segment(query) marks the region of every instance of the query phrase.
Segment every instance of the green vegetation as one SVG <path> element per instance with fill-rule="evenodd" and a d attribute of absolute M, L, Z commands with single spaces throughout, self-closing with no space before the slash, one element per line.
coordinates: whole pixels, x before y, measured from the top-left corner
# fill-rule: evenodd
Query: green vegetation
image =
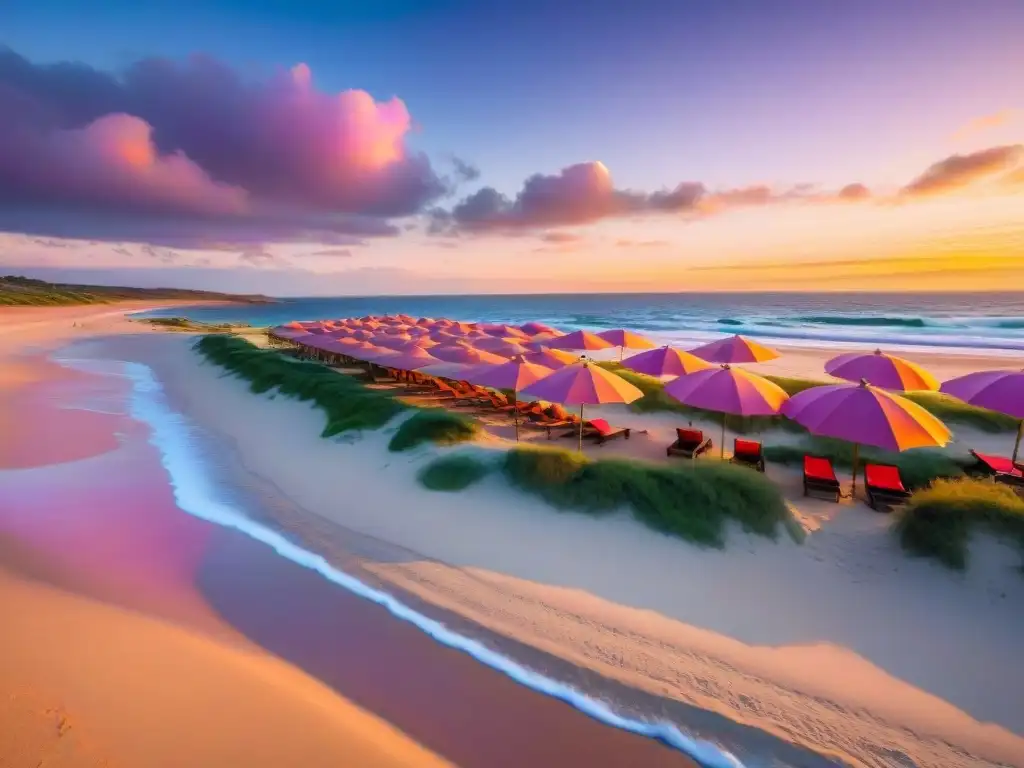
<path fill-rule="evenodd" d="M 437 458 L 421 469 L 418 475 L 419 482 L 429 490 L 449 492 L 462 490 L 484 478 L 489 472 L 491 468 L 488 464 L 476 457 L 464 454 L 454 454 Z"/>
<path fill-rule="evenodd" d="M 904 483 L 910 488 L 922 488 L 938 478 L 954 478 L 963 476 L 965 470 L 955 459 L 937 449 L 915 449 L 900 453 L 892 453 L 868 447 L 860 447 L 860 466 L 865 462 L 889 464 L 899 467 Z M 827 457 L 838 467 L 853 467 L 853 445 L 847 442 L 829 438 L 809 436 L 796 445 L 767 445 L 763 448 L 767 461 L 800 466 L 805 454 L 809 454 Z"/>
<path fill-rule="evenodd" d="M 1012 432 L 1018 429 L 1018 421 L 1007 415 L 970 405 L 950 396 L 936 392 L 908 392 L 901 395 L 921 406 L 943 421 L 977 428 L 989 432 Z M 658 379 L 630 371 L 617 362 L 603 362 L 599 364 L 627 379 L 646 394 L 629 406 L 639 412 L 668 411 L 721 423 L 722 414 L 684 406 L 664 393 L 664 383 Z M 729 429 L 741 434 L 759 433 L 772 428 L 779 428 L 791 432 L 805 432 L 801 426 L 781 416 L 763 417 L 744 417 L 728 415 L 725 420 Z M 777 384 L 791 396 L 806 389 L 831 383 L 822 380 L 766 375 L 767 379 Z"/>
<path fill-rule="evenodd" d="M 390 441 L 388 447 L 390 451 L 396 452 L 408 450 L 426 442 L 431 442 L 442 445 L 451 445 L 470 440 L 479 435 L 480 429 L 479 423 L 465 415 L 438 408 L 419 410 L 400 425 Z"/>
<path fill-rule="evenodd" d="M 140 321 L 165 330 L 188 332 L 221 333 L 228 333 L 245 326 L 226 324 L 212 324 L 195 321 L 182 317 L 171 317 L 167 318 L 141 318 Z"/>
<path fill-rule="evenodd" d="M 761 474 L 742 467 L 715 461 L 690 462 L 684 465 L 663 465 L 614 459 L 592 461 L 577 453 L 561 449 L 516 448 L 506 454 L 503 470 L 510 483 L 520 489 L 539 496 L 556 508 L 598 515 L 629 507 L 638 519 L 656 530 L 703 545 L 723 547 L 725 539 L 725 520 L 732 519 L 748 531 L 772 538 L 776 536 L 780 524 L 798 541 L 802 535 L 777 487 Z"/>
<path fill-rule="evenodd" d="M 337 373 L 317 363 L 296 360 L 277 351 L 258 348 L 244 339 L 225 335 L 206 335 L 197 340 L 194 348 L 209 360 L 248 382 L 253 393 L 264 393 L 275 390 L 286 396 L 313 403 L 326 413 L 327 422 L 321 436 L 328 437 L 348 431 L 380 428 L 409 407 L 386 391 L 367 388 L 352 378 Z"/>
<path fill-rule="evenodd" d="M 898 513 L 897 531 L 904 549 L 916 555 L 933 558 L 954 569 L 964 569 L 968 563 L 968 545 L 974 529 L 983 528 L 998 536 L 1006 536 L 1015 541 L 1024 556 L 1024 500 L 1010 487 L 987 480 L 959 479 L 936 481 L 931 487 L 915 492 Z"/>
<path fill-rule="evenodd" d="M 161 288 L 136 288 L 55 283 L 17 276 L 0 276 L 0 306 L 52 306 L 108 303 L 133 300 L 184 300 L 207 301 L 213 300 L 249 303 L 269 303 L 273 300 L 265 296 L 249 295 L 236 295 L 196 290 Z"/>

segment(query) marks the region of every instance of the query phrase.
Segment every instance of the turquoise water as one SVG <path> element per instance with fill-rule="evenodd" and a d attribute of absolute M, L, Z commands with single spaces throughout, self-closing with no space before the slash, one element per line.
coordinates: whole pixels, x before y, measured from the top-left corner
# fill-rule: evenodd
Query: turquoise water
<path fill-rule="evenodd" d="M 728 333 L 739 333 L 772 341 L 808 345 L 882 345 L 892 348 L 923 345 L 967 350 L 1024 351 L 1024 293 L 948 294 L 761 294 L 638 294 L 491 296 L 444 296 L 309 298 L 284 299 L 275 304 L 180 308 L 149 313 L 158 316 L 182 316 L 210 322 L 244 322 L 256 325 L 272 325 L 294 320 L 313 320 L 372 314 L 405 313 L 415 316 L 446 317 L 469 321 L 519 323 L 535 320 L 568 330 L 624 327 L 644 333 L 666 344 L 702 341 Z"/>

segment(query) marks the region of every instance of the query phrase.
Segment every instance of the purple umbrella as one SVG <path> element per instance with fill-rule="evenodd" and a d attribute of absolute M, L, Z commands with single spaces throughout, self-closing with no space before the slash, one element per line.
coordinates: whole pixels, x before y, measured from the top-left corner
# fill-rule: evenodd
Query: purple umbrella
<path fill-rule="evenodd" d="M 711 364 L 692 354 L 669 346 L 659 347 L 632 356 L 623 361 L 622 365 L 627 368 L 636 372 L 660 378 L 667 376 L 680 376 L 711 368 Z"/>
<path fill-rule="evenodd" d="M 1003 413 L 1019 420 L 1017 436 L 1011 460 L 1016 463 L 1024 425 L 1024 370 L 993 370 L 971 373 L 942 383 L 940 391 L 958 398 L 972 405 Z"/>

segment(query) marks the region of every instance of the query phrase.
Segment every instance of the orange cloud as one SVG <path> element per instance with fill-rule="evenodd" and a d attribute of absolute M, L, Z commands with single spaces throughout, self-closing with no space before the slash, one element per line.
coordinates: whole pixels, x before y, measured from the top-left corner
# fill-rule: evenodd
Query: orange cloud
<path fill-rule="evenodd" d="M 969 122 L 956 131 L 951 138 L 955 141 L 961 141 L 989 130 L 1001 127 L 1015 120 L 1020 110 L 1008 109 L 995 113 L 979 117 Z"/>
<path fill-rule="evenodd" d="M 923 173 L 901 190 L 902 195 L 913 196 L 939 194 L 970 185 L 986 177 L 1015 168 L 1024 158 L 1024 145 L 1017 144 L 993 147 L 964 155 L 955 154 L 933 164 Z"/>

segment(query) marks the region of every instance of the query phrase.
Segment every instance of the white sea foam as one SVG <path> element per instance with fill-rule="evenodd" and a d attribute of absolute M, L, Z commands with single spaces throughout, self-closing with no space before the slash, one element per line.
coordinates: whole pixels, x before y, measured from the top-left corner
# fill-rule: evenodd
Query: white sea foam
<path fill-rule="evenodd" d="M 271 547 L 280 555 L 299 565 L 310 569 L 352 593 L 381 606 L 398 619 L 410 623 L 444 645 L 468 654 L 478 661 L 539 693 L 565 702 L 581 712 L 607 725 L 660 741 L 682 752 L 707 768 L 744 768 L 738 758 L 709 742 L 690 737 L 669 722 L 646 722 L 617 713 L 607 704 L 587 696 L 570 686 L 533 671 L 471 639 L 455 633 L 444 625 L 408 607 L 389 594 L 369 586 L 329 564 L 325 559 L 294 544 L 278 533 L 249 519 L 230 503 L 220 500 L 201 462 L 190 448 L 192 427 L 184 416 L 172 410 L 165 397 L 161 385 L 149 367 L 128 361 L 122 369 L 132 382 L 130 414 L 150 427 L 150 443 L 156 448 L 169 475 L 177 504 L 182 510 L 198 518 L 236 530 Z M 63 360 L 60 362 L 81 365 L 81 361 Z"/>

